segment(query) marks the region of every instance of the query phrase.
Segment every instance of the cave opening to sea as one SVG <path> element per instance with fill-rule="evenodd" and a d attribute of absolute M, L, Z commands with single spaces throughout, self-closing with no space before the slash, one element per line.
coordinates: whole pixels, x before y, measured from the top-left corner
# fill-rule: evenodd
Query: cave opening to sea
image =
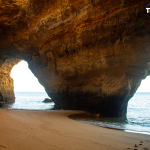
<path fill-rule="evenodd" d="M 49 110 L 54 108 L 54 103 L 45 103 L 42 101 L 46 98 L 50 98 L 49 97 L 45 91 L 43 86 L 39 83 L 37 78 L 36 78 L 28 67 L 28 63 L 26 61 L 22 60 L 12 68 L 10 76 L 13 78 L 14 82 L 15 102 L 11 103 L 7 103 L 3 104 L 2 109 L 14 109 L 37 110 Z"/>
<path fill-rule="evenodd" d="M 127 115 L 123 117 L 99 117 L 87 114 L 82 114 L 72 115 L 68 117 L 70 118 L 82 122 L 95 125 L 104 127 L 109 128 L 124 130 L 130 132 L 138 132 L 144 134 L 150 134 L 150 76 L 146 76 L 148 77 L 143 80 L 142 80 L 141 84 L 137 91 L 132 98 L 128 101 Z"/>
<path fill-rule="evenodd" d="M 129 101 L 127 111 L 127 115 L 124 117 L 101 117 L 86 115 L 87 116 L 84 115 L 70 116 L 70 118 L 83 122 L 105 127 L 119 129 L 128 131 L 139 132 L 143 133 L 150 134 L 150 81 L 150 77 L 149 75 L 146 79 L 142 80 L 141 85 L 138 89 L 136 93 L 134 95 Z M 23 61 L 21 61 L 11 69 L 11 76 L 14 80 L 14 88 L 16 99 L 14 103 L 7 103 L 1 108 L 4 109 L 12 109 L 39 110 L 50 110 L 55 109 L 54 103 L 45 103 L 41 102 L 46 98 L 48 97 L 48 96 L 44 89 L 40 84 L 37 79 L 32 73 L 29 69 L 28 66 L 27 62 Z"/>

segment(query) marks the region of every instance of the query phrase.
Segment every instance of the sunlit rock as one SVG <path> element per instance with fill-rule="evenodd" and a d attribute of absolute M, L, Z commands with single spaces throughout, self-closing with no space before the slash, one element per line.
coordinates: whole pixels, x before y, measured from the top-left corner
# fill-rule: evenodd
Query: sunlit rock
<path fill-rule="evenodd" d="M 0 67 L 0 102 L 14 102 L 15 100 L 14 88 L 14 84 L 13 80 L 10 76 L 11 70 L 13 67 L 13 66 L 17 64 L 20 60 L 11 58 L 9 59 L 4 60 L 2 65 Z"/>
<path fill-rule="evenodd" d="M 40 83 L 44 86 L 46 91 L 56 104 L 58 106 L 64 109 L 79 109 L 87 111 L 91 113 L 100 114 L 100 116 L 122 116 L 126 115 L 128 101 L 134 94 L 140 84 L 141 80 L 149 74 L 150 63 L 150 36 L 150 19 L 147 14 L 146 7 L 150 1 L 146 0 L 129 1 L 123 0 L 110 0 L 106 1 L 102 0 L 70 0 L 66 1 L 60 0 L 41 0 L 43 1 L 35 0 L 4 0 L 0 2 L 0 48 L 1 60 L 8 58 L 17 58 L 26 60 L 29 64 L 29 67 L 34 74 L 38 79 Z"/>

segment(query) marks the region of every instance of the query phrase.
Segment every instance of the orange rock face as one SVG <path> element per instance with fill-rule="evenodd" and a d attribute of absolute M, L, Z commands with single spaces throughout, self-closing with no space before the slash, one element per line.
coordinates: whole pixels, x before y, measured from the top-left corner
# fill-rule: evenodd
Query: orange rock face
<path fill-rule="evenodd" d="M 42 85 L 44 86 L 47 93 L 58 106 L 67 109 L 80 109 L 85 110 L 91 113 L 97 113 L 103 116 L 122 116 L 126 115 L 128 101 L 136 91 L 142 79 L 146 77 L 149 73 L 150 61 L 150 53 L 149 49 L 150 45 L 150 19 L 147 13 L 146 8 L 149 2 L 148 0 L 127 1 L 125 0 L 78 0 L 75 1 L 71 0 L 29 0 L 0 0 L 0 43 L 1 63 L 6 58 L 12 58 L 24 59 L 29 63 L 29 67 Z"/>
<path fill-rule="evenodd" d="M 14 84 L 13 80 L 10 76 L 11 70 L 15 64 L 16 65 L 19 61 L 19 60 L 15 58 L 15 59 L 13 58 L 8 59 L 4 60 L 4 61 L 0 68 L 0 102 L 14 102 L 15 100 L 14 88 Z"/>

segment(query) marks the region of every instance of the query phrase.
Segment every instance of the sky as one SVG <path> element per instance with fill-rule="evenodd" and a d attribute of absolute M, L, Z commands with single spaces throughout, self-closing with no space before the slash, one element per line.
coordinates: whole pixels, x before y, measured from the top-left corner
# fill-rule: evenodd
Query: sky
<path fill-rule="evenodd" d="M 11 75 L 11 76 L 14 80 L 14 91 L 17 92 L 45 92 L 44 87 L 39 83 L 37 79 L 30 70 L 29 71 L 28 65 L 26 61 L 22 61 L 16 65 L 12 68 Z M 138 92 L 150 92 L 150 77 L 149 75 L 146 79 L 142 80 L 141 84 L 137 91 Z"/>

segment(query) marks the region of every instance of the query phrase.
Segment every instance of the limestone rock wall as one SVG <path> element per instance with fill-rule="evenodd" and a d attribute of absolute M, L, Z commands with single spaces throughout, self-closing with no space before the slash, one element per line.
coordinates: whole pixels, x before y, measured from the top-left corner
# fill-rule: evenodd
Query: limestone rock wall
<path fill-rule="evenodd" d="M 26 60 L 29 64 L 29 67 L 34 74 L 38 79 L 40 83 L 44 86 L 47 93 L 58 106 L 67 109 L 80 109 L 85 110 L 91 113 L 98 113 L 103 116 L 121 116 L 126 115 L 128 101 L 134 94 L 139 86 L 142 79 L 149 75 L 150 65 L 150 20 L 146 10 L 146 7 L 149 2 L 148 0 L 138 0 L 134 1 L 118 0 L 65 0 L 23 0 L 6 0 L 4 1 L 0 1 L 0 52 L 1 56 L 0 59 L 12 57 Z"/>
<path fill-rule="evenodd" d="M 13 67 L 13 66 L 17 64 L 20 60 L 19 60 L 15 58 L 10 58 L 12 59 L 8 59 L 4 60 L 4 61 L 0 68 L 0 102 L 11 102 L 15 101 L 14 87 L 14 83 L 12 78 L 10 76 L 11 70 Z"/>

